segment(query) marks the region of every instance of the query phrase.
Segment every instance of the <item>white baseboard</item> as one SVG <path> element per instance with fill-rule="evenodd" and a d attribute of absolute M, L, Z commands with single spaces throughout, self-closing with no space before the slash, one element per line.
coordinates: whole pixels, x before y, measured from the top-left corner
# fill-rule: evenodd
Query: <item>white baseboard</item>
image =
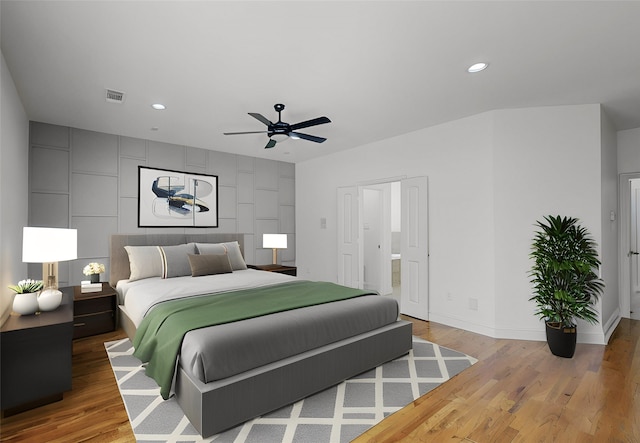
<path fill-rule="evenodd" d="M 611 316 L 604 324 L 603 331 L 604 329 L 604 343 L 608 345 L 610 338 L 618 324 L 620 323 L 621 319 L 621 313 L 619 307 L 618 307 Z"/>
<path fill-rule="evenodd" d="M 537 341 L 546 341 L 546 335 L 543 322 L 541 322 L 540 329 L 504 329 L 486 326 L 449 316 L 433 313 L 429 313 L 429 320 L 441 324 L 498 339 L 507 339 Z M 619 312 L 616 316 L 618 317 L 617 321 L 614 319 L 607 322 L 606 326 L 609 330 L 605 340 L 605 334 L 601 331 L 595 331 L 581 332 L 579 327 L 577 339 L 578 343 L 597 344 L 606 344 L 615 327 L 619 321 Z"/>

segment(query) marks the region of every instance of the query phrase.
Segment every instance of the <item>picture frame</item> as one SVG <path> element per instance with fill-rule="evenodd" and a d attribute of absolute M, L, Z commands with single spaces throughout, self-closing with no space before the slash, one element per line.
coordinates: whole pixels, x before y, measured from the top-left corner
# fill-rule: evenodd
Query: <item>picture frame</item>
<path fill-rule="evenodd" d="M 138 227 L 144 228 L 163 227 L 177 227 L 218 228 L 218 175 L 199 174 L 173 170 L 138 166 Z"/>

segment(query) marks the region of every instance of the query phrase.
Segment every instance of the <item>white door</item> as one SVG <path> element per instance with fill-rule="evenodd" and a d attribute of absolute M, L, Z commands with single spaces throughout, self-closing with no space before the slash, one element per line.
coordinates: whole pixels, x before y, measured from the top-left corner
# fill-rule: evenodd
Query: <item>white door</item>
<path fill-rule="evenodd" d="M 362 220 L 363 234 L 362 238 L 363 250 L 362 260 L 363 268 L 363 288 L 381 292 L 381 253 L 382 239 L 381 241 L 383 210 L 382 191 L 377 189 L 365 188 L 361 190 L 360 196 L 362 199 Z"/>
<path fill-rule="evenodd" d="M 426 176 L 401 180 L 401 279 L 402 283 L 401 290 L 401 313 L 423 320 L 428 320 L 428 224 L 428 181 Z"/>
<path fill-rule="evenodd" d="M 631 217 L 630 224 L 630 245 L 629 249 L 630 269 L 630 318 L 640 320 L 640 227 L 640 179 L 630 179 L 631 206 L 630 213 Z"/>
<path fill-rule="evenodd" d="M 337 193 L 337 218 L 338 224 L 337 228 L 338 240 L 338 257 L 337 282 L 342 285 L 357 288 L 362 288 L 363 283 L 361 267 L 359 264 L 359 258 L 361 255 L 361 246 L 359 240 L 359 231 L 360 227 L 359 216 L 358 188 L 354 186 L 350 187 L 338 188 Z"/>

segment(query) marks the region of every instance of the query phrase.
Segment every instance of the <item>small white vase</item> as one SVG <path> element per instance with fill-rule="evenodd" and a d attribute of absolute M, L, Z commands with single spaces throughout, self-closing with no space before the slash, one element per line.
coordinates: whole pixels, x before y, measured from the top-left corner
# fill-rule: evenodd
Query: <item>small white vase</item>
<path fill-rule="evenodd" d="M 40 311 L 50 311 L 54 310 L 61 304 L 62 298 L 62 292 L 58 290 L 54 289 L 46 289 L 41 291 L 37 298 L 37 300 Z"/>
<path fill-rule="evenodd" d="M 13 302 L 13 311 L 19 314 L 24 315 L 30 315 L 35 314 L 38 310 L 38 304 L 37 293 L 16 293 Z"/>

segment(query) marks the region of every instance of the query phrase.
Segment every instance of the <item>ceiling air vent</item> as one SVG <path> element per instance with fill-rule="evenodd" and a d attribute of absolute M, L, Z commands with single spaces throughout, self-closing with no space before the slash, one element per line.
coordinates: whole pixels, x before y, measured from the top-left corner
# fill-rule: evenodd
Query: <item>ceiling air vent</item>
<path fill-rule="evenodd" d="M 105 89 L 105 97 L 107 102 L 116 103 L 123 103 L 125 93 L 111 89 Z"/>

